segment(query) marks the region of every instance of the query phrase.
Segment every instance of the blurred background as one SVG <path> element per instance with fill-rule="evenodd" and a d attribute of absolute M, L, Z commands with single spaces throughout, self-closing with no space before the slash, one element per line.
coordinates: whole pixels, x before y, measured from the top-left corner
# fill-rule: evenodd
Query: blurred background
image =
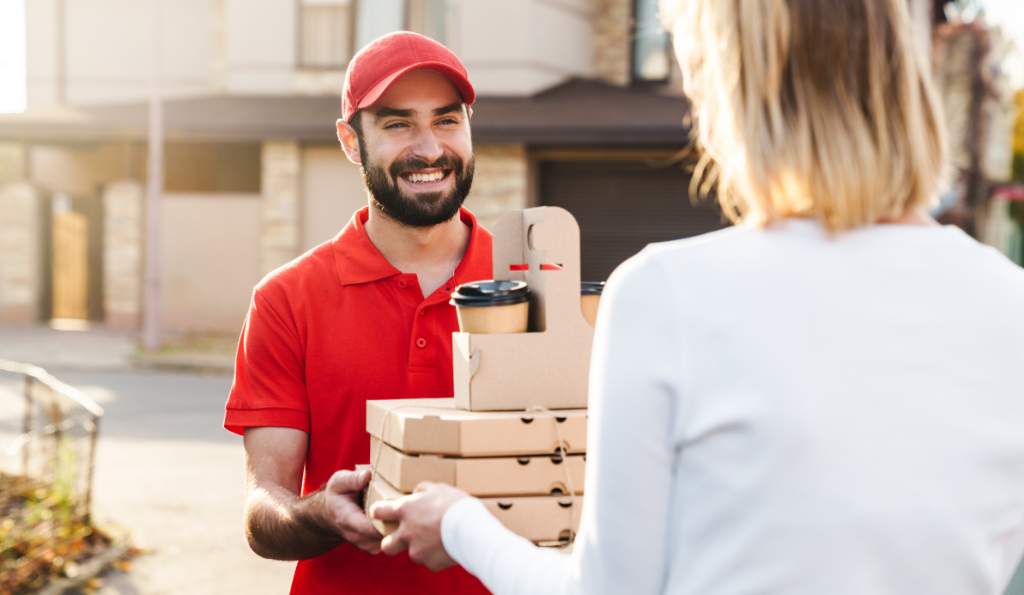
<path fill-rule="evenodd" d="M 12 367 L 0 392 L 0 465 L 11 477 L 74 478 L 76 501 L 91 499 L 85 525 L 111 526 L 109 543 L 135 543 L 143 555 L 99 579 L 70 563 L 88 557 L 44 550 L 58 538 L 48 533 L 16 552 L 13 525 L 1 532 L 0 555 L 15 560 L 50 556 L 32 570 L 47 580 L 70 579 L 78 589 L 117 593 L 283 592 L 292 567 L 260 560 L 248 552 L 241 529 L 243 486 L 241 442 L 219 429 L 234 345 L 254 285 L 263 275 L 337 233 L 366 199 L 360 172 L 338 150 L 334 127 L 345 66 L 355 50 L 384 32 L 415 30 L 445 43 L 464 60 L 479 95 L 472 122 L 477 173 L 468 204 L 486 226 L 507 210 L 542 205 L 565 206 L 581 224 L 584 279 L 600 280 L 644 244 L 712 231 L 725 225 L 714 205 L 689 201 L 686 161 L 688 118 L 669 38 L 659 25 L 655 0 L 0 0 L 0 221 L 0 358 L 44 366 L 69 384 L 52 386 L 37 370 Z M 1024 47 L 1024 12 L 1018 0 L 908 0 L 918 41 L 931 58 L 951 133 L 955 174 L 935 213 L 1024 265 L 1024 63 L 1017 48 Z M 42 448 L 26 466 L 24 454 L 57 434 L 76 435 L 72 456 Z M 1024 595 L 1024 577 L 1010 591 Z M 106 409 L 98 417 L 83 402 Z"/>

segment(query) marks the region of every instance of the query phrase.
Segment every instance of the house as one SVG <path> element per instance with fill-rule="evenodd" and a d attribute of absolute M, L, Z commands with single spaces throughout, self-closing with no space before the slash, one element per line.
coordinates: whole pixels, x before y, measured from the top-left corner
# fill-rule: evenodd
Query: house
<path fill-rule="evenodd" d="M 31 1 L 27 3 L 28 111 L 0 120 L 0 320 L 29 323 L 57 318 L 82 319 L 115 328 L 139 328 L 143 311 L 144 261 L 148 245 L 157 246 L 159 267 L 159 316 L 162 328 L 173 333 L 236 332 L 246 311 L 252 286 L 269 271 L 335 235 L 366 199 L 359 170 L 339 151 L 334 130 L 344 69 L 354 50 L 382 33 L 399 29 L 417 30 L 447 44 L 464 60 L 479 95 L 472 124 L 477 162 L 474 188 L 467 202 L 486 226 L 505 210 L 541 205 L 565 206 L 578 218 L 582 229 L 583 277 L 603 280 L 617 263 L 651 242 L 705 232 L 724 225 L 713 205 L 693 205 L 687 195 L 688 177 L 677 156 L 687 143 L 686 111 L 668 37 L 657 22 L 657 0 L 175 0 Z M 156 237 L 145 232 L 148 101 L 154 83 L 160 90 L 164 120 L 164 178 Z M 931 1 L 916 0 L 915 7 L 926 37 Z"/>

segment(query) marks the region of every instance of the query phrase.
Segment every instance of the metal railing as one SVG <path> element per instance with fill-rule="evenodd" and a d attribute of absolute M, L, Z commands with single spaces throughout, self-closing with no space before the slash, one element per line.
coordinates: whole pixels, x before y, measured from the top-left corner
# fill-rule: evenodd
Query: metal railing
<path fill-rule="evenodd" d="M 49 485 L 61 484 L 68 492 L 78 518 L 90 522 L 97 442 L 103 410 L 101 406 L 78 389 L 61 381 L 42 368 L 27 364 L 0 360 L 0 374 L 20 376 L 22 381 L 23 407 L 21 431 L 4 450 L 9 454 L 21 451 L 20 474 Z"/>

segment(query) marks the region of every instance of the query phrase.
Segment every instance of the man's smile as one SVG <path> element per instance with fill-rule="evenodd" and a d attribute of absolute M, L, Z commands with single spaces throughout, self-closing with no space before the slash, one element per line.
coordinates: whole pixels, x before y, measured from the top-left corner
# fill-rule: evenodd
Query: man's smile
<path fill-rule="evenodd" d="M 417 191 L 438 191 L 443 189 L 448 185 L 448 181 L 451 177 L 452 169 L 448 168 L 428 168 L 407 171 L 402 173 L 398 176 L 402 181 L 411 188 Z"/>

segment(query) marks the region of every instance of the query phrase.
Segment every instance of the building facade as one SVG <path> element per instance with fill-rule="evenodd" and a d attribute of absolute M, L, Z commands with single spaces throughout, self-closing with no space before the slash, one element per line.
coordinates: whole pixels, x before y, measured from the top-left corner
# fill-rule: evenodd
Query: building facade
<path fill-rule="evenodd" d="M 486 226 L 507 210 L 539 205 L 567 207 L 581 223 L 584 277 L 598 281 L 644 244 L 704 232 L 724 225 L 714 206 L 690 203 L 688 177 L 679 157 L 689 140 L 685 109 L 668 37 L 657 22 L 657 0 L 265 0 L 91 0 L 33 0 L 27 3 L 28 111 L 0 119 L 0 321 L 29 323 L 72 317 L 118 328 L 139 328 L 143 307 L 143 260 L 152 243 L 159 250 L 161 327 L 172 333 L 237 332 L 253 285 L 267 272 L 338 233 L 366 197 L 359 169 L 347 162 L 338 147 L 334 130 L 343 71 L 354 50 L 382 33 L 400 29 L 418 30 L 447 44 L 464 60 L 479 96 L 472 122 L 477 164 L 474 186 L 467 204 Z M 158 240 L 151 243 L 145 233 L 147 101 L 155 84 L 162 98 L 166 142 Z M 915 10 L 927 19 L 928 1 Z"/>

